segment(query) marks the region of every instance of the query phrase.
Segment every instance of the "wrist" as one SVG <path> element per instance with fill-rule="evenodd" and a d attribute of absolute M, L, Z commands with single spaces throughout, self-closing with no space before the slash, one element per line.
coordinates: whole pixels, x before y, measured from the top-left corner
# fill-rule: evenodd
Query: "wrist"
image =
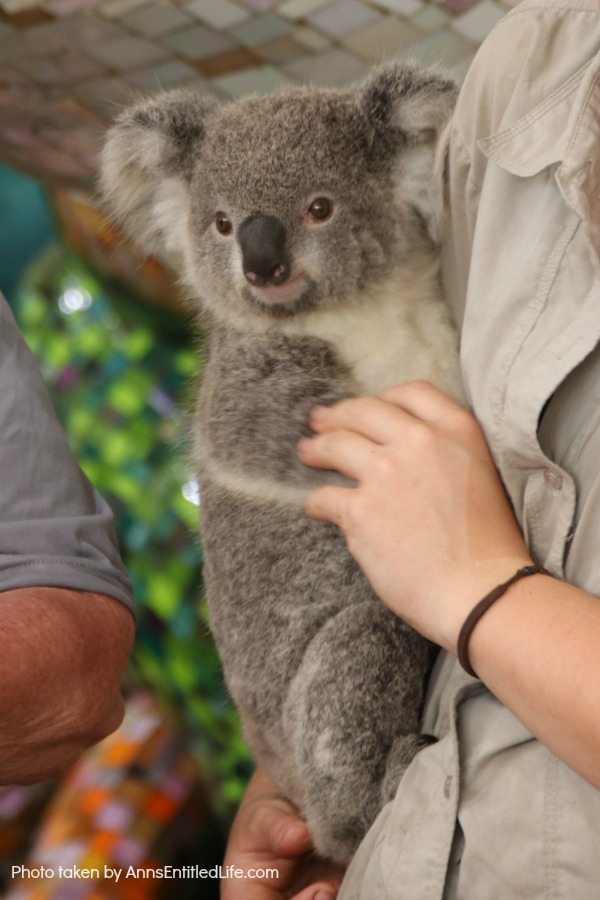
<path fill-rule="evenodd" d="M 499 584 L 480 600 L 472 610 L 464 622 L 458 637 L 457 652 L 459 662 L 464 670 L 473 677 L 478 677 L 470 658 L 470 642 L 472 634 L 481 620 L 492 607 L 498 601 L 518 582 L 524 579 L 529 578 L 537 574 L 549 575 L 546 569 L 537 564 L 532 564 L 520 568 L 507 580 Z"/>
<path fill-rule="evenodd" d="M 532 576 L 520 579 L 511 585 L 510 589 L 494 603 L 480 620 L 473 631 L 469 644 L 469 659 L 478 676 L 488 684 L 499 676 L 503 679 L 507 674 L 513 684 L 518 684 L 521 679 L 528 680 L 531 674 L 532 658 L 536 653 L 533 647 L 543 648 L 548 634 L 554 626 L 554 619 L 559 609 L 555 599 L 564 582 L 543 569 Z"/>
<path fill-rule="evenodd" d="M 443 594 L 444 598 L 443 613 L 440 620 L 440 636 L 437 642 L 446 650 L 457 655 L 459 636 L 465 622 L 478 603 L 496 587 L 512 578 L 517 571 L 524 567 L 534 565 L 533 561 L 527 553 L 523 553 L 474 564 L 468 569 L 464 570 L 453 579 L 452 584 Z"/>

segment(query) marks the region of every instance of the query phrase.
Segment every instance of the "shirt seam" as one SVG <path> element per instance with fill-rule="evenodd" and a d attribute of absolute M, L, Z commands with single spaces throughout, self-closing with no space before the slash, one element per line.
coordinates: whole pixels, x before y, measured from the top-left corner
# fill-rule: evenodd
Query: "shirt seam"
<path fill-rule="evenodd" d="M 467 178 L 467 184 L 473 186 L 480 192 L 482 188 L 482 182 L 481 184 L 476 181 L 473 175 L 473 160 L 467 148 L 458 123 L 454 120 L 452 130 L 454 139 L 454 143 L 457 148 L 462 154 L 469 168 L 469 172 Z"/>
<path fill-rule="evenodd" d="M 126 607 L 135 622 L 139 622 L 139 615 L 133 595 L 125 577 L 120 581 L 93 567 L 74 563 L 60 563 L 55 560 L 45 560 L 40 558 L 35 561 L 0 566 L 0 593 L 5 591 L 33 587 L 43 588 L 60 586 L 66 590 L 88 593 L 102 593 L 115 599 Z M 43 576 L 33 584 L 17 584 L 11 583 L 8 587 L 4 582 L 11 582 L 10 573 L 26 570 L 34 571 L 36 570 L 47 571 L 49 566 L 54 570 L 52 574 L 48 573 L 48 581 L 44 581 Z M 75 584 L 70 583 L 70 577 L 75 577 L 77 571 L 95 580 L 97 584 L 84 586 L 82 582 Z M 57 571 L 60 578 L 59 583 L 55 581 Z"/>
<path fill-rule="evenodd" d="M 45 557 L 41 556 L 32 561 L 16 563 L 1 564 L 2 554 L 0 554 L 0 578 L 3 573 L 14 569 L 29 568 L 40 565 L 49 566 L 47 565 L 78 569 L 94 574 L 103 580 L 111 581 L 117 584 L 121 584 L 126 580 L 109 574 L 90 563 L 80 562 L 66 558 L 58 560 L 52 557 Z"/>
<path fill-rule="evenodd" d="M 583 100 L 574 125 L 564 157 L 567 161 L 576 146 L 581 134 L 581 130 L 588 119 L 590 114 L 591 99 L 600 82 L 600 71 L 596 71 Z"/>
<path fill-rule="evenodd" d="M 554 246 L 548 254 L 536 288 L 529 303 L 524 311 L 520 329 L 515 329 L 515 339 L 505 357 L 506 363 L 501 384 L 494 404 L 494 418 L 499 447 L 512 447 L 507 430 L 508 425 L 505 414 L 507 401 L 512 383 L 512 375 L 515 364 L 527 340 L 534 330 L 547 304 L 562 261 L 581 223 L 575 212 L 566 217 L 565 225 Z M 543 460 L 547 460 L 535 433 L 533 437 L 538 460 L 541 454 Z M 501 454 L 502 463 L 506 465 L 506 449 Z M 532 447 L 528 445 L 528 452 L 531 453 Z M 528 321 L 524 319 L 528 313 Z"/>
<path fill-rule="evenodd" d="M 505 144 L 509 143 L 515 137 L 519 135 L 555 106 L 575 91 L 578 85 L 589 66 L 589 61 L 575 72 L 546 98 L 511 126 L 480 140 L 477 145 L 485 152 L 480 146 L 482 142 L 489 142 L 490 150 L 502 150 Z"/>
<path fill-rule="evenodd" d="M 493 27 L 490 31 L 487 40 L 495 31 L 499 30 L 514 18 L 519 15 L 524 15 L 529 12 L 538 11 L 569 10 L 574 12 L 590 14 L 597 13 L 597 9 L 574 5 L 570 2 L 554 2 L 546 4 L 540 3 L 525 6 L 524 8 L 519 7 L 510 11 L 498 22 Z M 454 130 L 465 153 L 470 164 L 472 164 L 472 158 L 466 148 L 464 139 L 456 122 L 454 124 Z M 565 82 L 566 85 L 577 75 L 581 75 L 581 69 Z M 473 179 L 475 186 L 481 189 L 482 185 L 477 184 Z"/>

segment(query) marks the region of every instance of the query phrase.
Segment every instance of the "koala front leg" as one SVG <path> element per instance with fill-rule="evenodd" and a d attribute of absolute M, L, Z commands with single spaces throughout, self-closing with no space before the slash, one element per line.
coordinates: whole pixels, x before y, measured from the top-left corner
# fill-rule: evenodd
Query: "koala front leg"
<path fill-rule="evenodd" d="M 419 726 L 425 679 L 432 657 L 433 647 L 398 619 L 374 599 L 345 609 L 327 622 L 311 643 L 291 686 L 284 712 L 284 728 L 290 737 L 305 792 L 303 810 L 319 854 L 342 864 L 347 863 L 420 746 Z"/>
<path fill-rule="evenodd" d="M 332 348 L 323 340 L 303 338 L 290 338 L 279 335 L 246 337 L 243 341 L 221 330 L 212 335 L 210 359 L 204 371 L 196 427 L 199 457 L 209 449 L 211 457 L 230 472 L 243 472 L 248 479 L 269 478 L 290 485 L 307 487 L 344 480 L 338 474 L 307 467 L 298 459 L 297 446 L 299 439 L 311 433 L 308 420 L 310 411 L 315 405 L 329 405 L 352 394 L 350 376 L 339 363 Z"/>

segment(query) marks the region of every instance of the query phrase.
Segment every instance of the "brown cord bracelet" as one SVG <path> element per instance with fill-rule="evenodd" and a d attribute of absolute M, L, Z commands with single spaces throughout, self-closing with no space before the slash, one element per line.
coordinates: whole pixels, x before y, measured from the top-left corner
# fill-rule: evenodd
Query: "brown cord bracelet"
<path fill-rule="evenodd" d="M 522 578 L 536 574 L 550 575 L 550 573 L 540 565 L 532 564 L 519 569 L 509 580 L 497 586 L 480 600 L 471 611 L 465 620 L 460 631 L 457 644 L 457 654 L 459 662 L 465 671 L 474 677 L 478 677 L 472 667 L 469 658 L 469 642 L 473 631 L 477 623 L 498 598 L 502 596 L 514 583 Z"/>

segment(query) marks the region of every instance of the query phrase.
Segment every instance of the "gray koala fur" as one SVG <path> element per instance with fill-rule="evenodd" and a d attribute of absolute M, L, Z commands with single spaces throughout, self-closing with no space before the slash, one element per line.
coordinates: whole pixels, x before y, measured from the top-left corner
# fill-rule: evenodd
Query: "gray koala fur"
<path fill-rule="evenodd" d="M 102 189 L 109 207 L 145 250 L 165 253 L 179 262 L 185 286 L 210 327 L 210 345 L 194 421 L 195 459 L 201 485 L 205 575 L 212 624 L 230 691 L 238 705 L 247 739 L 257 759 L 307 818 L 319 854 L 345 864 L 420 746 L 419 725 L 425 681 L 435 650 L 381 604 L 353 560 L 337 527 L 308 520 L 301 507 L 310 486 L 345 480 L 334 473 L 308 469 L 297 460 L 298 439 L 307 433 L 310 408 L 417 378 L 427 379 L 461 400 L 456 334 L 440 293 L 436 239 L 442 203 L 441 180 L 434 164 L 439 138 L 453 107 L 456 87 L 440 74 L 397 62 L 377 68 L 364 83 L 345 89 L 296 88 L 266 97 L 252 96 L 227 104 L 179 89 L 142 102 L 122 114 L 109 135 L 102 159 Z M 241 227 L 259 216 L 277 222 L 290 274 L 287 284 L 259 286 L 249 283 Z M 334 203 L 330 220 L 316 223 L 307 210 L 313 198 L 322 196 Z M 218 233 L 215 212 L 225 213 L 233 227 L 231 235 Z"/>

